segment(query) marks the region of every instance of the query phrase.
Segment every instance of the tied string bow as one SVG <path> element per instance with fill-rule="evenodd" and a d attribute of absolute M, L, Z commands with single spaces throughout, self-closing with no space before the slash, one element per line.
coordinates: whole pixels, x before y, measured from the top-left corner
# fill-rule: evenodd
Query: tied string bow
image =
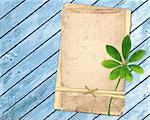
<path fill-rule="evenodd" d="M 96 97 L 95 92 L 96 90 L 97 92 L 98 88 L 92 89 L 91 89 L 87 86 L 85 84 L 84 88 L 85 86 L 85 89 L 89 90 L 83 93 L 84 94 L 90 94 L 94 97 Z"/>

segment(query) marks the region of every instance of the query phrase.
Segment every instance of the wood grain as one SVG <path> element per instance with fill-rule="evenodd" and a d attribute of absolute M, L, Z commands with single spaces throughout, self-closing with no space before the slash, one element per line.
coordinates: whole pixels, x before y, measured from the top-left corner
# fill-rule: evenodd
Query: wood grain
<path fill-rule="evenodd" d="M 60 13 L 56 14 L 60 10 L 62 9 L 64 3 L 70 2 L 72 0 L 68 0 L 58 1 L 51 0 L 42 7 L 18 25 L 0 40 L 0 55 L 3 55 L 5 53 L 18 43 L 18 45 L 0 59 L 0 73 L 1 75 L 7 72 L 4 76 L 0 78 L 0 95 L 6 91 L 10 88 L 10 90 L 0 97 L 0 119 L 5 120 L 17 120 L 22 117 L 22 119 L 29 120 L 41 120 L 48 116 L 46 119 L 51 120 L 65 120 L 69 118 L 74 115 L 71 119 L 75 119 L 76 120 L 80 119 L 82 120 L 86 119 L 90 120 L 94 119 L 98 115 L 94 114 L 90 114 L 70 112 L 54 111 L 53 106 L 53 101 L 57 67 L 57 62 L 59 53 L 60 33 Z M 130 120 L 131 118 L 140 120 L 146 116 L 150 112 L 149 107 L 150 102 L 148 98 L 144 100 L 134 108 L 132 107 L 144 98 L 150 93 L 149 71 L 150 65 L 149 66 L 150 58 L 149 58 L 150 52 L 149 45 L 150 37 L 150 8 L 150 1 L 143 0 L 139 1 L 129 0 L 98 0 L 95 5 L 102 6 L 114 6 L 124 8 L 128 8 L 135 12 L 132 13 L 132 26 L 131 31 L 134 31 L 131 33 L 132 43 L 132 48 L 138 46 L 133 52 L 138 49 L 146 49 L 146 54 L 143 59 L 147 59 L 140 65 L 144 68 L 145 72 L 144 74 L 140 76 L 134 73 L 134 83 L 126 83 L 126 92 L 129 92 L 126 96 L 126 107 L 124 113 L 126 113 L 129 109 L 133 109 L 121 118 L 121 120 L 129 119 Z M 20 5 L 1 20 L 0 21 L 2 28 L 0 36 L 4 34 L 13 27 L 30 14 L 47 0 L 41 0 L 35 1 L 27 0 Z M 15 0 L 9 1 L 6 0 L 0 3 L 2 5 L 1 10 L 2 15 L 6 14 L 10 10 L 22 1 L 20 0 Z M 95 119 L 102 120 L 106 119 L 111 120 L 117 120 L 119 117 L 111 117 L 104 115 L 100 115 Z M 97 0 L 75 0 L 75 3 L 88 4 L 92 4 Z M 50 18 L 53 17 L 48 21 L 42 25 L 46 20 Z M 52 37 L 51 36 L 58 31 L 58 33 Z M 149 120 L 149 115 L 146 119 L 144 120 Z M 12 68 L 8 73 L 7 71 L 11 68 Z M 37 27 L 42 26 L 36 30 Z M 36 32 L 32 33 L 35 29 Z M 5 110 L 6 112 L 2 114 Z M 23 41 L 20 43 L 18 42 Z M 36 47 L 41 46 L 38 48 Z"/>

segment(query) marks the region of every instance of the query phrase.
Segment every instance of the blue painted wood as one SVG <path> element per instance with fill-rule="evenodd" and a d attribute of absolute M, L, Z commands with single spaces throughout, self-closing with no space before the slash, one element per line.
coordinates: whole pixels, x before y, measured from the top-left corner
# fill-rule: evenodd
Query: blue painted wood
<path fill-rule="evenodd" d="M 148 0 L 137 1 L 139 2 L 132 0 L 124 0 L 115 7 L 122 8 L 126 8 L 131 10 L 132 11 L 136 9 L 134 8 L 138 8 L 138 6 L 139 6 L 145 2 L 146 1 Z M 147 3 L 146 2 L 146 4 L 147 4 Z M 136 12 L 137 12 L 138 11 L 136 11 Z"/>
<path fill-rule="evenodd" d="M 57 32 L 60 27 L 60 17 L 59 15 L 55 15 L 57 16 L 55 17 L 50 21 L 43 26 L 30 37 L 25 40 L 25 41 L 20 44 L 8 54 L 6 55 L 4 56 L 6 57 L 1 58 L 0 63 L 2 63 L 3 70 L 2 74 L 4 73 L 12 67 L 26 56 L 30 53 L 36 48 L 50 37 L 55 33 Z M 31 40 L 33 44 L 30 44 Z M 24 49 L 21 48 L 23 47 Z M 56 23 L 57 21 L 57 25 Z"/>
<path fill-rule="evenodd" d="M 149 112 L 149 116 L 148 116 L 144 119 L 142 120 L 150 120 L 150 114 Z"/>
<path fill-rule="evenodd" d="M 144 118 L 146 114 L 147 115 L 149 112 L 148 108 L 149 109 L 148 107 L 150 102 L 150 97 L 149 97 L 143 101 L 133 109 L 127 114 L 120 119 L 121 120 L 130 120 L 128 119 L 137 120 L 142 120 L 143 116 Z"/>
<path fill-rule="evenodd" d="M 149 1 L 145 0 L 145 1 L 142 0 L 143 1 L 137 1 L 139 2 L 132 0 L 124 0 L 124 1 L 120 3 L 117 7 L 122 8 L 128 8 L 132 11 L 134 11 L 135 9 L 136 8 L 143 3 L 146 1 L 148 1 L 143 5 L 143 6 L 136 10 L 136 11 L 137 12 L 132 13 L 132 17 L 131 21 L 132 19 L 132 24 L 131 31 L 137 27 L 137 23 L 139 25 L 140 24 L 146 19 L 150 17 L 150 14 L 146 14 L 150 12 L 150 9 L 148 9 L 150 5 L 150 1 Z"/>
<path fill-rule="evenodd" d="M 37 28 L 49 18 L 51 17 L 62 8 L 63 4 L 67 3 L 68 2 L 72 0 L 64 0 L 61 2 L 56 3 L 55 1 L 51 0 L 50 1 L 36 12 L 30 17 L 23 22 L 8 34 L 7 36 L 3 37 L 1 41 L 0 40 L 0 44 L 3 44 L 3 48 L 1 53 L 0 54 L 1 55 L 8 51 L 11 48 L 25 38 L 32 32 Z M 54 24 L 56 23 L 48 23 L 52 26 L 50 27 L 55 29 L 55 27 L 51 27 L 56 25 Z M 54 33 L 54 30 L 50 29 L 49 30 L 49 31 L 53 31 Z M 24 18 L 22 15 L 22 19 Z M 5 44 L 6 39 L 7 41 Z M 5 58 L 3 59 L 6 59 L 6 55 Z M 27 41 L 27 40 L 28 39 L 24 40 Z M 45 27 L 47 26 L 46 24 Z M 43 34 L 42 36 L 44 36 Z M 41 39 L 40 37 L 39 39 Z M 10 53 L 11 55 L 11 52 Z"/>
<path fill-rule="evenodd" d="M 54 81 L 55 79 L 56 79 L 55 75 L 42 85 L 44 86 L 42 87 L 39 88 L 27 97 L 24 99 L 23 99 L 21 103 L 17 103 L 19 104 L 14 108 L 13 108 L 5 114 L 4 113 L 1 117 L 1 119 L 13 120 L 11 119 L 15 120 L 19 119 L 25 112 L 27 112 L 31 105 L 34 106 L 39 103 L 49 95 L 52 91 L 48 89 L 50 88 L 50 87 L 54 89 L 54 86 L 56 85 L 52 85 L 55 83 L 52 84 L 50 81 Z M 50 106 L 54 105 L 53 104 L 53 100 L 52 96 L 51 98 L 47 99 L 49 100 L 47 101 L 51 104 Z M 52 108 L 48 106 L 47 106 L 47 108 Z M 49 102 L 50 101 L 52 101 L 52 102 Z M 44 87 L 44 90 L 43 88 Z M 23 103 L 25 104 L 22 104 Z"/>
<path fill-rule="evenodd" d="M 27 0 L 23 3 L 8 15 L 1 20 L 1 25 L 2 27 L 0 35 L 1 36 L 4 34 L 18 23 L 27 16 L 31 13 L 37 8 L 45 2 L 47 0 L 37 0 L 35 1 Z"/>
<path fill-rule="evenodd" d="M 12 54 L 9 54 L 5 56 L 7 57 L 3 59 L 3 58 L 0 60 L 2 63 L 3 72 L 4 70 L 3 74 L 5 72 L 5 68 L 7 69 L 9 68 L 24 57 L 32 51 L 37 47 L 43 42 L 47 39 L 59 29 L 60 25 L 60 16 L 57 15 L 56 17 L 49 22 L 43 26 L 41 30 L 36 32 L 36 34 L 35 34 L 29 38 L 19 46 L 19 47 L 16 51 L 12 51 Z M 15 70 L 13 72 L 15 72 L 14 74 L 18 73 L 18 72 L 22 74 L 18 74 L 17 79 L 21 79 L 21 77 L 25 75 L 27 71 L 28 73 L 29 71 L 29 69 L 23 72 L 23 75 L 18 68 L 15 68 Z M 7 81 L 8 84 L 5 86 L 2 87 L 4 88 L 1 92 L 5 91 L 6 90 L 15 83 L 12 82 L 12 85 L 11 82 Z M 54 49 L 49 49 L 50 45 L 49 47 L 50 39 L 48 43 L 47 43 L 47 50 L 43 51 L 44 52 L 43 56 L 44 55 L 46 54 L 45 51 L 53 50 Z M 9 73 L 3 78 L 2 79 L 8 78 L 8 76 L 12 76 L 13 76 L 11 71 L 10 73 L 9 71 Z M 57 47 L 59 46 L 59 42 L 60 41 L 56 40 L 55 41 L 51 44 L 56 44 L 56 41 L 57 41 L 58 45 Z M 40 61 L 36 64 L 35 65 L 33 61 L 33 63 L 36 67 L 38 63 L 39 64 Z M 11 77 L 10 81 L 14 79 L 15 78 Z M 30 44 L 30 42 L 31 40 L 33 44 Z M 56 51 L 52 51 L 51 54 L 54 54 L 52 53 Z M 30 69 L 35 67 L 32 66 Z M 47 54 L 47 56 L 48 57 L 49 54 Z M 11 73 L 11 75 L 9 74 Z M 51 29 L 52 28 L 54 29 Z M 25 49 L 22 49 L 23 48 Z M 43 60 L 43 57 L 42 58 Z"/>
<path fill-rule="evenodd" d="M 25 120 L 31 120 L 29 119 L 33 118 L 37 120 L 40 118 L 41 120 L 45 118 L 48 114 L 47 113 L 53 112 L 54 108 L 53 110 L 54 95 L 52 95 L 52 97 L 48 99 L 44 102 L 35 110 L 23 118 Z M 38 112 L 39 116 L 37 116 L 37 114 Z M 53 102 L 50 102 L 51 101 Z M 47 107 L 48 106 L 50 107 Z M 46 109 L 43 109 L 44 108 Z"/>
<path fill-rule="evenodd" d="M 131 31 L 136 28 L 136 24 L 139 24 L 143 22 L 144 20 L 149 18 L 150 16 L 150 9 L 148 9 L 150 6 L 150 1 L 147 1 L 144 5 L 137 10 L 136 9 L 136 13 L 135 11 L 132 15 L 133 18 L 136 17 L 136 19 L 132 19 L 132 26 Z M 133 2 L 129 2 L 128 5 L 129 6 L 137 3 L 135 2 L 137 1 L 131 1 Z"/>
<path fill-rule="evenodd" d="M 1 9 L 0 14 L 0 18 L 6 14 L 18 4 L 22 1 L 24 0 L 14 0 L 16 1 L 10 0 L 1 0 L 0 3 L 0 11 Z"/>
<path fill-rule="evenodd" d="M 113 7 L 119 4 L 121 4 L 119 3 L 124 1 L 122 0 L 101 0 L 97 2 L 94 6 L 104 6 Z"/>
<path fill-rule="evenodd" d="M 59 43 L 58 45 L 60 38 L 60 33 L 59 36 L 55 36 L 54 38 L 50 40 L 43 46 L 37 51 L 32 54 L 32 56 L 26 59 L 22 62 L 23 63 L 15 67 L 15 69 L 10 72 L 4 77 L 1 78 L 2 89 L 1 92 L 7 91 L 6 90 L 17 82 L 21 79 L 27 74 L 34 69 L 45 60 L 59 49 Z M 14 81 L 15 78 L 15 83 Z M 16 76 L 17 74 L 17 78 Z"/>
<path fill-rule="evenodd" d="M 6 109 L 7 109 L 12 105 L 14 104 L 23 97 L 29 92 L 37 86 L 52 74 L 56 71 L 58 58 L 58 53 L 55 55 L 42 65 L 36 70 L 23 80 L 16 86 L 10 90 L 7 94 L 2 96 L 0 100 L 1 105 L 0 108 L 3 113 Z M 52 84 L 53 84 L 56 82 L 54 81 L 49 82 Z M 53 90 L 54 86 L 50 88 L 49 89 Z M 25 88 L 22 86 L 26 86 Z M 50 91 L 49 92 L 50 94 Z"/>
<path fill-rule="evenodd" d="M 58 111 L 54 112 L 53 105 L 53 95 L 50 97 L 49 95 L 54 92 L 56 76 L 56 74 L 50 78 L 46 80 L 44 80 L 57 70 L 58 53 L 49 59 L 41 65 L 39 64 L 41 63 L 59 49 L 60 33 L 55 36 L 19 64 L 9 72 L 1 78 L 0 82 L 1 94 L 13 85 L 22 78 L 25 78 L 17 84 L 9 91 L 0 98 L 0 114 L 6 110 L 10 107 L 12 107 L 0 117 L 5 120 L 16 120 L 23 116 L 23 119 L 30 119 L 32 120 L 45 118 L 48 114 L 54 113 L 46 119 L 53 120 L 51 119 L 61 120 L 66 119 L 73 115 L 76 112 L 66 112 Z M 8 58 L 1 61 L 0 64 L 5 71 L 7 70 L 19 61 L 40 44 L 48 38 L 57 31 L 60 27 L 60 14 L 56 15 L 56 16 L 28 38 L 27 37 L 27 41 L 23 42 L 7 55 Z M 8 36 L 12 33 L 7 34 L 6 37 L 9 36 L 9 38 L 16 38 L 16 42 L 12 42 L 12 46 L 17 42 L 23 38 L 27 35 L 32 31 L 44 21 L 52 15 L 49 16 L 48 12 L 41 16 L 39 16 L 44 10 L 47 11 L 47 10 L 54 11 L 50 13 L 55 13 L 59 8 L 54 7 L 50 9 L 49 6 L 52 6 L 58 2 L 55 1 L 51 4 L 46 4 L 47 7 L 42 7 L 40 11 L 35 12 L 33 16 L 30 17 L 11 32 L 15 33 L 15 29 L 21 30 L 18 39 L 15 35 Z M 149 78 L 126 95 L 126 107 L 125 112 L 131 108 L 148 94 L 149 92 L 148 90 Z M 149 32 L 150 21 L 148 20 L 143 24 L 131 34 L 131 36 L 134 42 L 133 47 L 135 47 L 145 39 L 150 36 Z M 147 13 L 149 6 L 149 2 L 146 2 L 145 4 L 135 11 L 132 15 L 132 23 L 133 25 L 132 30 L 141 24 L 145 20 L 150 17 Z M 126 83 L 126 91 L 130 90 L 136 85 L 149 75 L 149 66 L 150 58 L 144 62 L 140 65 L 145 68 L 145 73 L 141 76 L 134 74 L 134 80 L 135 80 L 132 84 Z M 129 8 L 133 10 L 145 1 L 133 1 L 125 0 L 116 6 L 118 7 Z M 101 0 L 95 5 L 106 6 L 114 6 L 120 1 L 116 0 Z M 76 115 L 71 119 L 93 119 L 96 115 L 94 114 L 80 113 Z M 136 49 L 146 49 L 147 53 L 143 59 L 144 59 L 148 56 L 150 52 L 148 48 L 150 47 L 149 43 L 149 39 L 141 45 Z M 140 106 L 144 106 L 143 102 L 132 111 L 125 115 L 122 119 L 128 119 L 133 113 L 141 107 L 141 111 L 148 109 Z M 92 4 L 95 0 L 87 0 L 89 1 L 82 0 L 78 0 L 77 3 L 81 3 Z M 116 117 L 110 117 L 103 115 L 96 119 L 112 119 L 116 120 Z M 40 21 L 28 27 L 32 22 L 38 20 Z M 59 2 L 61 8 L 63 4 L 68 1 Z M 3 63 L 4 60 L 9 60 L 4 64 L 9 64 L 5 67 Z M 36 70 L 30 73 L 30 72 L 39 65 L 40 65 Z M 143 116 L 140 118 L 146 116 L 147 112 L 143 112 Z M 3 42 L 4 45 L 8 43 L 8 40 Z M 11 48 L 11 46 L 7 46 L 6 49 L 7 50 Z M 48 97 L 43 103 L 42 101 L 48 96 Z M 130 101 L 134 99 L 133 103 Z M 23 99 L 21 100 L 18 102 L 19 99 Z M 35 106 L 36 108 L 32 110 Z M 30 112 L 26 114 L 29 110 Z"/>

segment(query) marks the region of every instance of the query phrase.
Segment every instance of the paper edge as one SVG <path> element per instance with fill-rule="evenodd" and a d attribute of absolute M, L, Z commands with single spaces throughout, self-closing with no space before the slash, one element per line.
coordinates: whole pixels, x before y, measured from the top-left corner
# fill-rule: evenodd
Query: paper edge
<path fill-rule="evenodd" d="M 56 87 L 61 87 L 61 50 L 60 48 L 59 59 L 58 63 L 57 76 L 56 83 Z M 61 109 L 61 92 L 56 92 L 55 90 L 54 104 L 54 109 Z"/>

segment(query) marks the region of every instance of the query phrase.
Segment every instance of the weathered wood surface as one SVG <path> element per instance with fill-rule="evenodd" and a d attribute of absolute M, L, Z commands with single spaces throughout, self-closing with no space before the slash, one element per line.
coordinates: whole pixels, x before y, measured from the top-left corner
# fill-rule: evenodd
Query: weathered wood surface
<path fill-rule="evenodd" d="M 68 119 L 77 120 L 94 120 L 92 119 L 101 120 L 118 120 L 116 119 L 125 120 L 143 120 L 141 119 L 149 120 L 150 116 L 150 97 L 148 96 L 150 93 L 150 23 L 150 0 L 80 0 L 63 0 L 59 1 L 53 0 L 38 0 L 34 1 L 30 0 L 4 0 L 0 2 L 1 6 L 0 10 L 0 28 L 0 77 L 0 119 L 5 120 L 16 120 L 20 119 L 27 120 L 40 120 L 44 119 L 51 120 L 64 120 Z M 118 117 L 102 115 L 82 113 L 70 112 L 64 112 L 53 109 L 54 93 L 56 77 L 58 57 L 59 53 L 60 33 L 60 11 L 65 3 L 69 3 L 70 2 L 79 3 L 84 4 L 102 6 L 107 6 L 123 8 L 129 8 L 132 12 L 132 22 L 131 35 L 133 46 L 132 44 L 133 52 L 138 49 L 146 49 L 146 54 L 142 62 L 137 62 L 144 68 L 145 72 L 144 74 L 140 76 L 133 73 L 134 79 L 134 83 L 126 83 L 126 87 L 125 110 L 123 114 L 120 118 Z"/>

